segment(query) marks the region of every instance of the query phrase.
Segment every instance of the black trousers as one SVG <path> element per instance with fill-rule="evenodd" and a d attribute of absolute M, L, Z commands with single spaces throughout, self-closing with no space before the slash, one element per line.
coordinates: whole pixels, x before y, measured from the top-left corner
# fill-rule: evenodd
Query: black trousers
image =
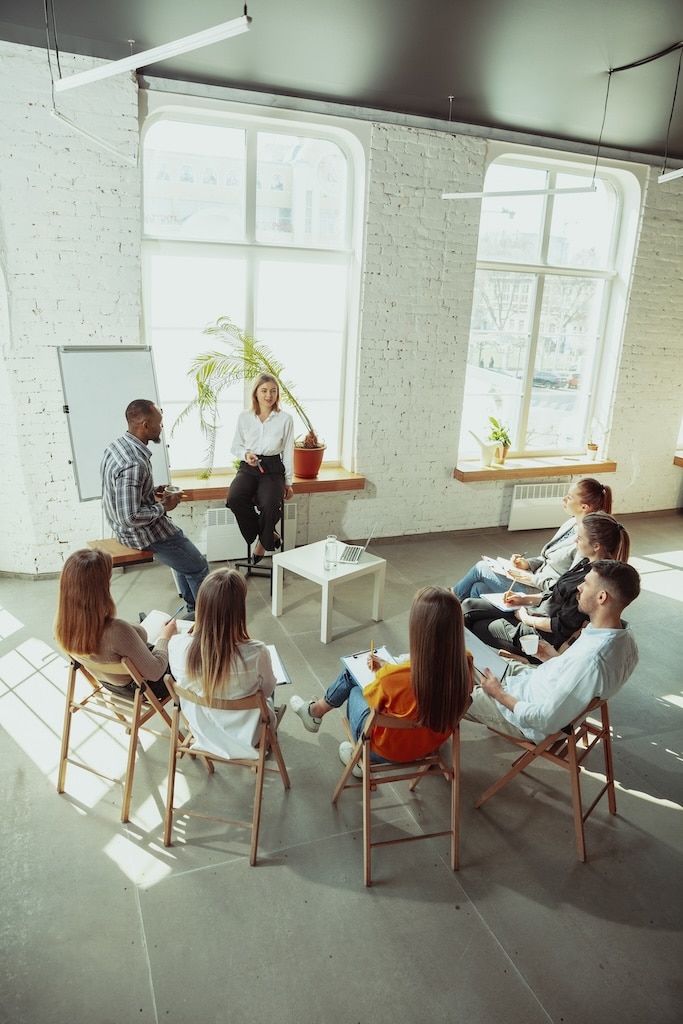
<path fill-rule="evenodd" d="M 531 634 L 537 632 L 533 628 L 517 620 L 513 613 L 507 616 L 483 598 L 469 598 L 462 602 L 462 608 L 465 626 L 488 646 L 524 656 L 533 664 L 538 664 L 539 660 L 525 654 L 520 642 L 520 637 L 526 634 Z M 539 631 L 539 635 L 550 642 L 552 637 Z"/>
<path fill-rule="evenodd" d="M 266 550 L 272 550 L 275 528 L 280 519 L 285 489 L 284 466 L 279 456 L 261 456 L 262 462 L 265 472 L 261 472 L 258 467 L 252 467 L 242 460 L 237 474 L 229 489 L 226 504 L 235 515 L 241 532 L 247 544 L 251 545 L 258 537 Z"/>

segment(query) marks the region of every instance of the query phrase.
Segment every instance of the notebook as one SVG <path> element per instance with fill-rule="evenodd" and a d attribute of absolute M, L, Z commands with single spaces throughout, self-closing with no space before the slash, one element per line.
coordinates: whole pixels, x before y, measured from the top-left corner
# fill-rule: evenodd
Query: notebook
<path fill-rule="evenodd" d="M 358 545 L 351 545 L 345 544 L 338 558 L 338 563 L 354 563 L 358 562 L 362 554 L 367 548 L 376 530 L 377 523 L 375 523 L 367 540 L 364 546 Z"/>

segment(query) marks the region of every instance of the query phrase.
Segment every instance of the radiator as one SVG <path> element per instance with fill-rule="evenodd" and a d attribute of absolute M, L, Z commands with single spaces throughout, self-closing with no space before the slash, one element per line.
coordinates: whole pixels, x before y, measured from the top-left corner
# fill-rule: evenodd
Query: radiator
<path fill-rule="evenodd" d="M 510 531 L 548 527 L 558 527 L 568 518 L 562 504 L 562 500 L 567 490 L 567 483 L 518 484 L 514 487 L 508 526 Z"/>
<path fill-rule="evenodd" d="M 227 508 L 207 509 L 206 516 L 206 557 L 209 562 L 231 560 L 244 557 L 246 553 L 246 544 L 240 532 L 234 514 Z M 284 537 L 283 550 L 294 548 L 296 541 L 297 507 L 295 502 L 286 502 L 284 506 Z"/>

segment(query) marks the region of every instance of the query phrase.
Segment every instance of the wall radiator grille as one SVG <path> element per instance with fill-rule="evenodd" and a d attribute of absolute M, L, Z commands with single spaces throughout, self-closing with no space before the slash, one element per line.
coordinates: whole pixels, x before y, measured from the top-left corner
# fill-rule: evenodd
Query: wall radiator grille
<path fill-rule="evenodd" d="M 561 501 L 567 491 L 567 483 L 518 484 L 514 487 L 508 526 L 509 531 L 560 526 L 568 517 Z"/>
<path fill-rule="evenodd" d="M 226 507 L 206 510 L 206 557 L 209 562 L 230 560 L 246 557 L 246 544 L 240 532 L 234 514 Z M 286 502 L 284 506 L 285 523 L 284 550 L 292 549 L 296 544 L 297 507 L 295 502 Z"/>

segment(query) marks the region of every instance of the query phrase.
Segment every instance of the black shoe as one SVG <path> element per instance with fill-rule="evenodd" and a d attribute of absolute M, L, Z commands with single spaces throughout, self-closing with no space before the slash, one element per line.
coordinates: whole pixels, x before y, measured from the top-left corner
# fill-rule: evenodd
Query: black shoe
<path fill-rule="evenodd" d="M 253 555 L 251 559 L 253 565 L 256 565 L 261 562 L 265 556 L 266 555 L 263 554 L 259 555 Z"/>
<path fill-rule="evenodd" d="M 147 616 L 147 613 L 141 612 L 139 612 L 139 622 L 142 623 Z"/>

